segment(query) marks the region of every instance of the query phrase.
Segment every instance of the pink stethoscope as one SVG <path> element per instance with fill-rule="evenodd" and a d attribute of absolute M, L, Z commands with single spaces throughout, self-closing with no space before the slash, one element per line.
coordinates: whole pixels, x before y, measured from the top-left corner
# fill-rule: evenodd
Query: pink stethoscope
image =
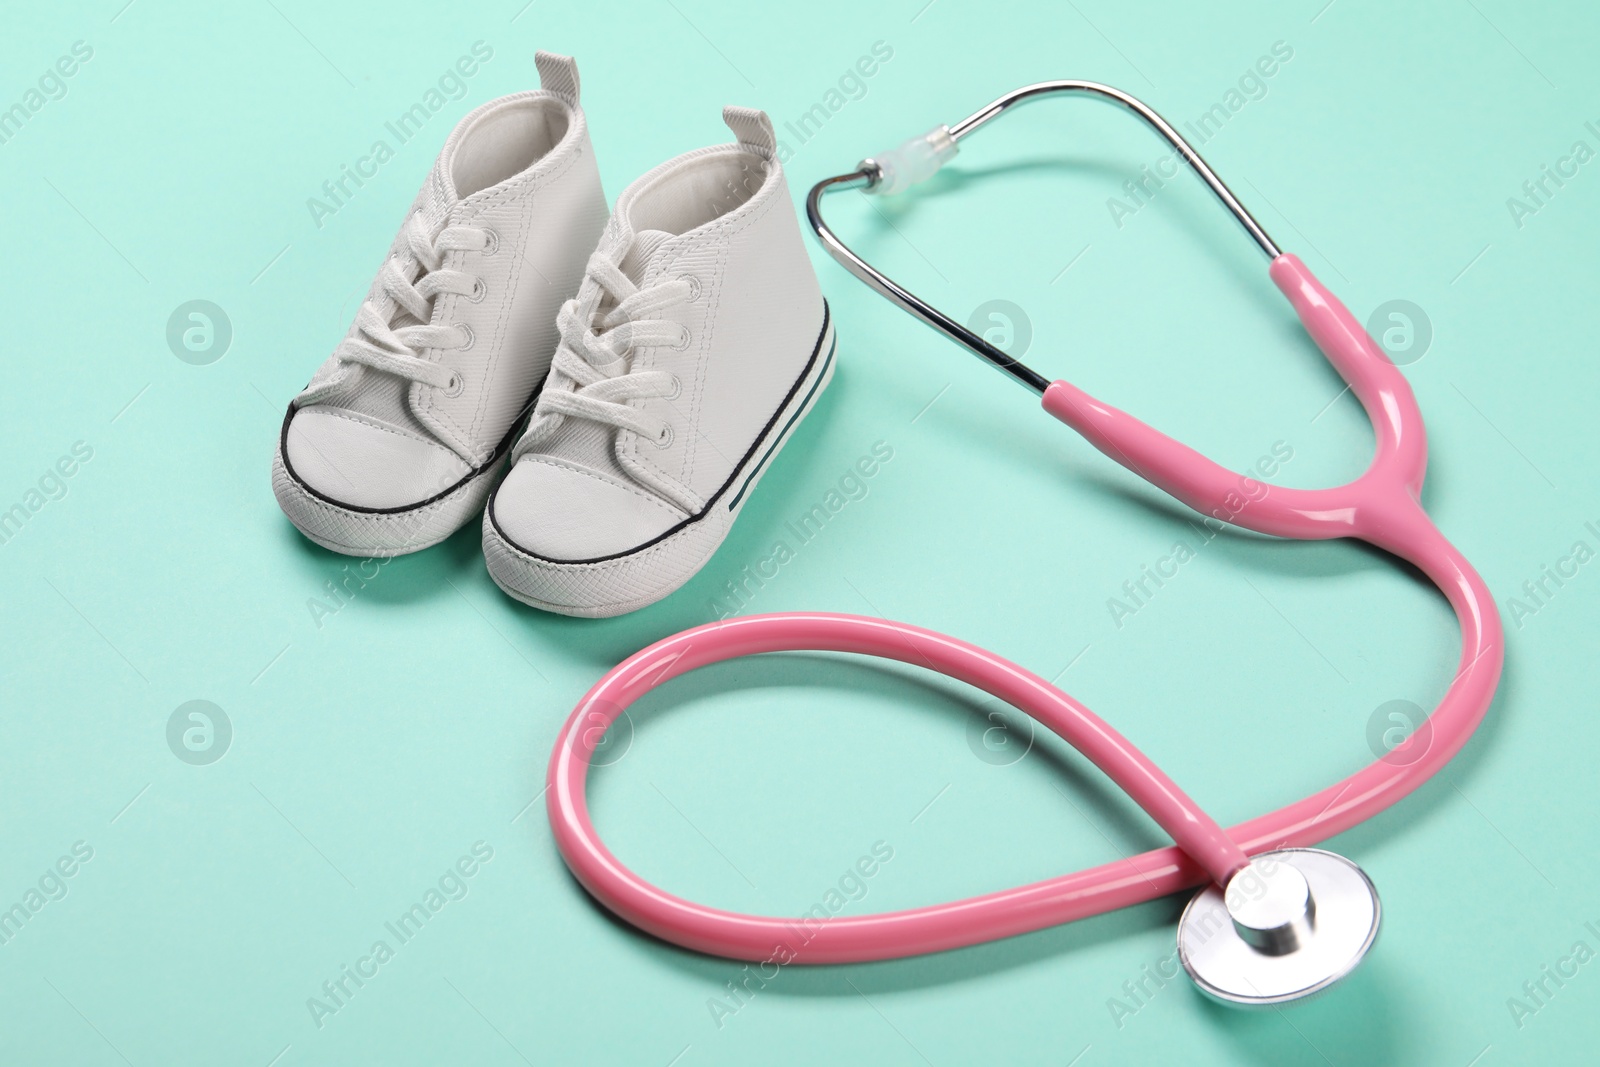
<path fill-rule="evenodd" d="M 1462 636 L 1461 666 L 1437 707 L 1402 746 L 1349 777 L 1297 802 L 1225 830 L 1121 734 L 1066 693 L 1014 663 L 954 637 L 878 618 L 809 612 L 756 615 L 701 626 L 654 643 L 611 670 L 583 697 L 562 730 L 548 769 L 548 809 L 557 845 L 582 886 L 618 915 L 647 932 L 696 951 L 743 960 L 824 964 L 882 960 L 969 946 L 1091 916 L 1204 884 L 1179 920 L 1178 947 L 1183 966 L 1206 994 L 1228 1003 L 1279 1004 L 1317 993 L 1353 970 L 1374 942 L 1382 913 L 1376 892 L 1360 867 L 1340 856 L 1307 846 L 1350 828 L 1397 802 L 1443 767 L 1471 736 L 1492 701 L 1503 666 L 1503 632 L 1494 600 L 1479 575 L 1433 524 L 1420 502 L 1428 450 L 1422 418 L 1407 380 L 1342 304 L 1291 254 L 1284 254 L 1188 143 L 1148 105 L 1104 84 L 1067 80 L 1030 85 L 1003 96 L 954 126 L 941 126 L 810 190 L 807 216 L 828 252 L 869 286 L 1041 395 L 1044 408 L 1112 459 L 1196 510 L 1260 533 L 1292 539 L 1359 538 L 1416 566 L 1442 591 L 1457 613 Z M 857 653 L 928 668 L 983 690 L 1038 719 L 1086 756 L 1170 834 L 1175 844 L 1094 868 L 968 899 L 879 915 L 831 918 L 816 927 L 803 947 L 793 946 L 793 919 L 730 913 L 676 897 L 643 880 L 606 849 L 589 819 L 584 791 L 590 760 L 608 725 L 650 689 L 697 668 L 738 657 L 797 650 Z M 1176 149 L 1271 260 L 1269 276 L 1291 303 L 1305 328 L 1363 405 L 1377 441 L 1368 471 L 1346 485 L 1317 491 L 1246 482 L 1253 492 L 1240 507 L 1241 476 L 1064 381 L 1048 381 L 874 269 L 842 243 L 821 219 L 820 198 L 828 191 L 858 188 L 870 193 L 895 193 L 929 177 L 957 152 L 957 144 L 1004 111 L 1050 94 L 1075 92 L 1116 103 L 1143 119 Z"/>

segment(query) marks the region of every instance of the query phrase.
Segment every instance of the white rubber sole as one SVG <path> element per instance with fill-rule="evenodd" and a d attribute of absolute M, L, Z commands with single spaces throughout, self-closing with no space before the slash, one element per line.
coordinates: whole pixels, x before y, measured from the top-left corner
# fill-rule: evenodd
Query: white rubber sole
<path fill-rule="evenodd" d="M 724 486 L 700 514 L 659 539 L 628 553 L 595 560 L 570 562 L 551 560 L 529 553 L 504 536 L 495 522 L 492 496 L 483 516 L 483 549 L 489 573 L 498 586 L 512 598 L 536 608 L 575 617 L 600 618 L 624 614 L 657 602 L 679 589 L 702 568 L 720 546 L 764 474 L 831 381 L 835 365 L 836 341 L 831 314 L 805 375 L 793 388 L 788 400 Z"/>

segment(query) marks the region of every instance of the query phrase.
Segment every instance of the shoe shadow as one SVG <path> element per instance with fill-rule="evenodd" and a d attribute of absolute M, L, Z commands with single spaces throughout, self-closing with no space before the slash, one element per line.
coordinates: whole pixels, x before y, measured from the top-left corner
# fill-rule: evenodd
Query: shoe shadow
<path fill-rule="evenodd" d="M 823 446 L 849 390 L 847 370 L 840 366 L 830 386 L 765 471 L 724 542 L 701 569 L 682 586 L 662 600 L 627 614 L 603 619 L 576 618 L 548 612 L 515 602 L 518 616 L 539 639 L 554 645 L 565 660 L 592 664 L 602 673 L 654 641 L 721 618 L 716 602 L 723 586 L 740 565 L 763 555 L 772 545 L 774 533 L 816 484 L 832 474 L 833 463 Z"/>
<path fill-rule="evenodd" d="M 388 558 L 351 556 L 329 550 L 304 537 L 286 518 L 280 518 L 283 539 L 291 544 L 287 551 L 303 572 L 306 580 L 331 604 L 335 596 L 342 600 L 359 600 L 394 606 L 422 604 L 453 595 L 449 584 L 468 580 L 475 566 L 481 568 L 481 534 L 478 522 L 471 522 L 438 544 L 416 552 Z"/>

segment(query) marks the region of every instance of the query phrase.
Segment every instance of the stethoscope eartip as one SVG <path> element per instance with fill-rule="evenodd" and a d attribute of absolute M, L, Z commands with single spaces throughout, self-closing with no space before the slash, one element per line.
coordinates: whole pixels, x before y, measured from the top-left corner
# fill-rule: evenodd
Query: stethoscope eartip
<path fill-rule="evenodd" d="M 1180 918 L 1177 939 L 1182 965 L 1202 992 L 1217 1001 L 1238 1006 L 1272 1006 L 1317 995 L 1355 969 L 1375 942 L 1381 919 L 1381 906 L 1375 887 L 1358 865 L 1342 856 L 1320 849 L 1296 848 L 1260 853 L 1230 879 L 1226 888 L 1211 884 L 1192 899 Z"/>

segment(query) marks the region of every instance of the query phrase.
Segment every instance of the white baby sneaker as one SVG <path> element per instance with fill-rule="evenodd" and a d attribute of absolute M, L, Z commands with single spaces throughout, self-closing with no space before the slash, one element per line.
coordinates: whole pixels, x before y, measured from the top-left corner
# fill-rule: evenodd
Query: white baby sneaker
<path fill-rule="evenodd" d="M 697 572 L 721 543 L 761 475 L 832 377 L 835 333 L 804 245 L 766 114 L 730 106 L 723 117 L 739 141 L 684 154 L 641 177 L 622 194 L 575 298 L 560 313 L 561 341 L 528 430 L 513 450 L 511 469 L 490 499 L 484 521 L 484 550 L 490 573 L 504 591 L 530 605 L 571 616 L 606 617 L 637 609 L 670 594 Z"/>
<path fill-rule="evenodd" d="M 579 287 L 585 263 L 605 225 L 606 205 L 582 109 L 576 67 L 571 58 L 539 53 L 535 59 L 543 89 L 502 97 L 474 110 L 453 130 L 344 340 L 287 409 L 273 463 L 272 487 L 283 512 L 311 540 L 338 553 L 392 557 L 436 544 L 479 512 L 550 363 L 557 341 L 556 313 Z"/>

